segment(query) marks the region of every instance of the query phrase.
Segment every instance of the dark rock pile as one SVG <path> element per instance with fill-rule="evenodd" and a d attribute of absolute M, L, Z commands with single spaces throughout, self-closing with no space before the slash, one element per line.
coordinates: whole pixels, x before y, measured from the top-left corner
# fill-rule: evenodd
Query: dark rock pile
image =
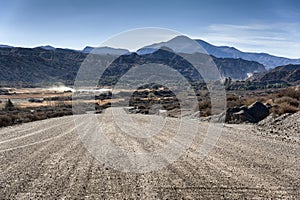
<path fill-rule="evenodd" d="M 256 102 L 249 106 L 246 106 L 230 108 L 227 109 L 225 118 L 225 122 L 230 123 L 242 123 L 246 122 L 251 123 L 257 123 L 265 118 L 269 115 L 269 109 L 267 106 L 260 102 Z"/>

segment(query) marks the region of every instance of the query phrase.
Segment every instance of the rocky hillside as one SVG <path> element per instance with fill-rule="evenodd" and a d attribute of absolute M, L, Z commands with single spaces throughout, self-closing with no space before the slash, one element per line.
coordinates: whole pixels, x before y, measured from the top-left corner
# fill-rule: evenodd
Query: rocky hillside
<path fill-rule="evenodd" d="M 275 116 L 271 115 L 262 121 L 258 123 L 257 128 L 262 134 L 267 134 L 272 135 L 276 137 L 279 137 L 285 140 L 289 140 L 293 141 L 300 142 L 299 138 L 300 134 L 300 112 L 298 112 L 293 114 L 287 113 L 281 116 Z"/>
<path fill-rule="evenodd" d="M 270 83 L 272 84 L 277 83 L 286 83 L 294 85 L 300 84 L 300 65 L 286 65 L 284 66 L 280 66 L 273 69 L 264 74 L 260 75 L 258 75 L 254 81 L 258 82 L 262 82 L 267 84 Z"/>
<path fill-rule="evenodd" d="M 76 74 L 82 62 L 88 54 L 86 53 L 65 49 L 57 49 L 37 48 L 18 48 L 8 47 L 6 48 L 0 48 L 0 84 L 8 86 L 40 86 L 52 84 L 57 82 L 61 82 L 65 84 L 72 84 L 76 76 Z M 200 78 L 190 64 L 181 57 L 173 53 L 162 50 L 159 50 L 151 54 L 141 55 L 134 53 L 127 55 L 120 56 L 112 65 L 114 70 L 107 74 L 119 76 L 135 64 L 140 64 L 154 62 L 168 65 L 172 67 L 185 75 L 194 78 Z M 264 66 L 256 62 L 247 61 L 240 59 L 225 58 L 221 59 L 213 57 L 215 62 L 220 71 L 224 76 L 228 76 L 234 79 L 245 79 L 249 73 L 258 72 L 265 72 Z"/>
<path fill-rule="evenodd" d="M 106 76 L 114 77 L 117 79 L 127 72 L 130 68 L 137 65 L 141 65 L 149 63 L 153 63 L 166 65 L 171 67 L 176 70 L 181 74 L 187 79 L 193 81 L 198 80 L 203 78 L 188 61 L 183 58 L 186 54 L 175 54 L 167 50 L 160 49 L 150 54 L 139 55 L 135 53 L 128 55 L 124 55 L 118 58 L 107 70 Z M 221 74 L 224 77 L 230 77 L 233 79 L 242 80 L 246 79 L 249 73 L 258 72 L 262 73 L 266 71 L 263 65 L 256 62 L 241 60 L 243 59 L 234 59 L 226 58 L 228 59 L 223 59 L 212 57 Z M 204 61 L 210 59 L 211 57 L 205 54 L 197 53 L 195 54 L 200 60 Z"/>
<path fill-rule="evenodd" d="M 48 50 L 44 48 L 35 48 L 31 49 L 27 48 L 0 48 L 0 80 L 1 85 L 14 86 L 22 86 L 45 85 L 57 82 L 71 83 L 75 76 L 79 68 L 80 64 L 85 58 L 87 54 L 80 53 L 75 51 L 62 49 Z"/>

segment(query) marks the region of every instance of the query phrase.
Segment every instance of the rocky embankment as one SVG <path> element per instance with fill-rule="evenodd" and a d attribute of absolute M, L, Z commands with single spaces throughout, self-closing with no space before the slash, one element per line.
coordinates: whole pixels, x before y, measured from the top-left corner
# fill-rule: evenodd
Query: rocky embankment
<path fill-rule="evenodd" d="M 277 117 L 273 115 L 268 116 L 268 117 L 257 124 L 257 130 L 262 134 L 273 136 L 280 139 L 290 141 L 296 142 L 300 142 L 299 137 L 300 139 L 300 112 L 296 112 L 298 113 L 290 114 L 288 113 Z"/>

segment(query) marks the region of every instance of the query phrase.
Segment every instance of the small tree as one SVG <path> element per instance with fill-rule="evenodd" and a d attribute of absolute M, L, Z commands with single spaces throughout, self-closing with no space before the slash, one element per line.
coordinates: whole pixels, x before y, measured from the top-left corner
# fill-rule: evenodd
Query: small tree
<path fill-rule="evenodd" d="M 8 101 L 6 103 L 4 108 L 6 109 L 4 110 L 13 110 L 14 106 L 10 99 L 8 99 Z"/>

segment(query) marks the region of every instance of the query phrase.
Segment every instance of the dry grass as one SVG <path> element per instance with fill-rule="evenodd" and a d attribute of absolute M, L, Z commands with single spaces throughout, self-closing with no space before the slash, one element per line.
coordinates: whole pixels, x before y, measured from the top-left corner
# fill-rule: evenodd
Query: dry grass
<path fill-rule="evenodd" d="M 283 89 L 276 93 L 275 94 L 271 94 L 270 97 L 273 101 L 274 102 L 271 111 L 272 112 L 276 114 L 281 115 L 287 113 L 295 113 L 299 111 L 300 111 L 300 92 L 295 88 L 285 88 L 287 89 Z"/>
<path fill-rule="evenodd" d="M 257 101 L 265 103 L 267 103 L 269 99 L 268 97 L 263 97 L 256 96 L 252 97 L 247 97 L 243 99 L 243 104 L 248 106 L 256 102 Z"/>
<path fill-rule="evenodd" d="M 289 103 L 285 102 L 283 103 L 282 103 L 278 105 L 276 105 L 271 108 L 271 112 L 277 114 L 277 115 L 281 115 L 287 113 L 295 113 L 299 111 L 300 111 L 300 108 L 299 107 L 291 106 Z"/>
<path fill-rule="evenodd" d="M 282 96 L 284 97 L 276 98 L 274 102 L 276 104 L 280 104 L 278 105 L 285 103 L 288 105 L 296 107 L 299 107 L 300 102 L 298 102 L 300 101 L 291 97 L 286 96 Z"/>
<path fill-rule="evenodd" d="M 25 123 L 40 120 L 68 115 L 72 115 L 72 107 L 70 106 L 64 105 L 66 106 L 58 107 L 50 107 L 30 108 L 16 108 L 10 111 L 6 110 L 0 111 L 0 127 L 9 126 L 16 124 Z"/>

